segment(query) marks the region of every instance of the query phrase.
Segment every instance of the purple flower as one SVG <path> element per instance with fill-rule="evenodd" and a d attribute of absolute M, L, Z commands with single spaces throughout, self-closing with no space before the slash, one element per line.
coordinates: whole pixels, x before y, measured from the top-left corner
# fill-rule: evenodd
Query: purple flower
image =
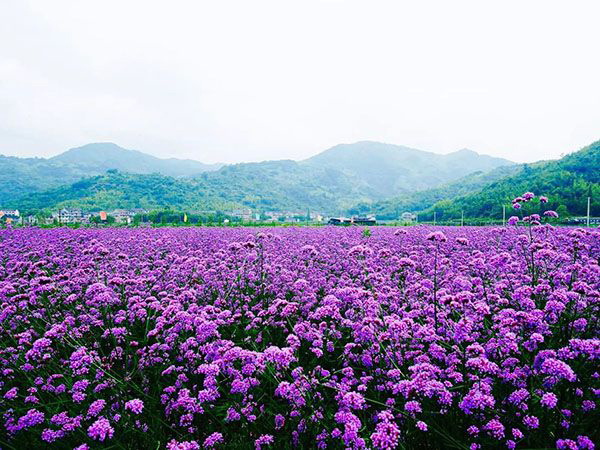
<path fill-rule="evenodd" d="M 545 393 L 544 393 L 540 401 L 541 405 L 549 409 L 552 409 L 556 407 L 558 400 L 557 396 L 553 393 L 549 392 Z"/>
<path fill-rule="evenodd" d="M 91 417 L 96 417 L 104 408 L 106 404 L 106 401 L 102 399 L 99 399 L 95 401 L 89 406 L 87 414 L 88 418 Z"/>
<path fill-rule="evenodd" d="M 565 379 L 572 382 L 576 381 L 577 377 L 572 369 L 569 365 L 564 362 L 554 358 L 547 358 L 542 364 L 540 372 L 545 374 L 550 375 L 557 379 Z"/>
<path fill-rule="evenodd" d="M 568 439 L 558 439 L 556 442 L 556 448 L 560 450 L 577 450 L 578 448 L 577 444 L 575 441 Z"/>
<path fill-rule="evenodd" d="M 40 424 L 44 422 L 45 418 L 45 414 L 35 409 L 30 409 L 24 416 L 20 417 L 18 421 L 18 425 L 20 429 L 26 428 L 33 427 Z"/>
<path fill-rule="evenodd" d="M 218 432 L 214 432 L 206 438 L 203 444 L 204 449 L 205 448 L 213 448 L 219 444 L 224 442 L 224 438 L 222 434 Z"/>
<path fill-rule="evenodd" d="M 527 428 L 531 429 L 535 429 L 539 427 L 539 419 L 535 416 L 525 416 L 523 420 L 523 422 Z"/>
<path fill-rule="evenodd" d="M 447 238 L 443 232 L 439 231 L 434 231 L 436 232 L 429 233 L 427 236 L 427 240 L 430 240 L 436 242 L 446 242 Z"/>
<path fill-rule="evenodd" d="M 125 404 L 125 409 L 128 410 L 132 411 L 134 414 L 138 415 L 142 413 L 144 406 L 144 404 L 142 400 L 138 399 L 134 399 L 127 401 Z"/>
<path fill-rule="evenodd" d="M 421 404 L 417 401 L 410 401 L 405 404 L 405 410 L 411 413 L 418 413 L 422 412 Z"/>
<path fill-rule="evenodd" d="M 277 414 L 275 417 L 275 429 L 278 430 L 284 427 L 285 423 L 285 417 L 282 415 L 281 414 Z"/>
<path fill-rule="evenodd" d="M 579 449 L 584 450 L 593 450 L 595 447 L 595 445 L 591 439 L 587 436 L 583 435 L 579 435 L 577 438 L 577 444 Z"/>
<path fill-rule="evenodd" d="M 113 437 L 114 431 L 109 422 L 106 418 L 102 417 L 89 426 L 88 431 L 88 436 L 94 440 L 98 440 L 102 442 L 106 439 L 110 439 Z"/>
<path fill-rule="evenodd" d="M 492 419 L 482 428 L 486 431 L 493 437 L 499 440 L 504 437 L 504 433 L 505 427 L 500 421 L 496 419 Z"/>
<path fill-rule="evenodd" d="M 255 448 L 256 450 L 260 450 L 263 446 L 267 446 L 271 445 L 274 441 L 274 437 L 268 434 L 264 434 L 259 437 L 259 438 L 255 440 Z"/>
<path fill-rule="evenodd" d="M 386 420 L 378 423 L 375 428 L 375 432 L 371 434 L 371 440 L 375 449 L 382 450 L 389 449 L 393 449 L 397 447 L 400 434 L 400 430 L 395 423 Z"/>
<path fill-rule="evenodd" d="M 12 400 L 16 398 L 18 394 L 18 388 L 16 387 L 14 387 L 10 389 L 4 394 L 4 398 L 9 399 L 7 400 Z"/>
<path fill-rule="evenodd" d="M 183 441 L 179 442 L 174 439 L 170 441 L 169 441 L 166 446 L 167 450 L 199 450 L 200 446 L 197 441 Z"/>

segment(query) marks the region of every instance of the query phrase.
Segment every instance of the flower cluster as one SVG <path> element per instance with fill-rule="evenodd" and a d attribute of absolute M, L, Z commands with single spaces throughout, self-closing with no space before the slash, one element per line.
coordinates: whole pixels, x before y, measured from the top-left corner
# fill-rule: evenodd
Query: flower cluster
<path fill-rule="evenodd" d="M 509 223 L 526 222 L 528 227 L 437 228 L 422 226 L 396 229 L 379 226 L 366 235 L 359 227 L 253 229 L 243 228 L 82 229 L 0 229 L 0 446 L 8 448 L 166 448 L 170 449 L 267 448 L 555 448 L 592 449 L 600 438 L 600 238 L 599 229 L 571 229 L 541 225 L 541 212 Z M 516 210 L 535 199 L 529 192 L 515 199 Z"/>

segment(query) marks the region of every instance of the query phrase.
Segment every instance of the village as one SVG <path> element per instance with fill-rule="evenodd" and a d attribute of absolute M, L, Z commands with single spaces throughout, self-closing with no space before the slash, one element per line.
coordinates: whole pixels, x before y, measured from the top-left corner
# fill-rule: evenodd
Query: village
<path fill-rule="evenodd" d="M 12 210 L 8 209 L 0 210 L 0 224 L 30 226 L 43 225 L 47 226 L 58 225 L 91 225 L 95 224 L 138 225 L 161 223 L 167 224 L 176 223 L 218 223 L 222 224 L 235 223 L 265 223 L 300 224 L 304 223 L 342 225 L 376 225 L 376 220 L 374 216 L 357 217 L 327 217 L 323 214 L 309 211 L 304 212 L 294 211 L 273 211 L 259 212 L 248 208 L 225 211 L 209 210 L 188 211 L 184 212 L 170 211 L 150 211 L 142 208 L 124 209 L 118 209 L 110 211 L 88 211 L 78 208 L 64 208 L 47 214 L 23 214 L 17 209 Z M 404 213 L 401 220 L 412 221 L 417 217 L 411 213 Z"/>

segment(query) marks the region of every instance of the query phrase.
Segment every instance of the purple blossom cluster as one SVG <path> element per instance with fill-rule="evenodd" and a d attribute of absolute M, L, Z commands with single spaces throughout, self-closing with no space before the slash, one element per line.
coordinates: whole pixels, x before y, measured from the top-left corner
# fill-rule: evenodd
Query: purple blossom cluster
<path fill-rule="evenodd" d="M 545 448 L 594 449 L 600 438 L 600 230 L 556 228 L 528 215 L 528 227 L 470 228 L 373 228 L 369 234 L 356 227 L 251 229 L 243 228 L 81 229 L 0 229 L 0 448 L 157 448 L 180 449 L 229 448 L 374 448 Z M 533 201 L 533 193 L 524 193 L 514 205 Z"/>

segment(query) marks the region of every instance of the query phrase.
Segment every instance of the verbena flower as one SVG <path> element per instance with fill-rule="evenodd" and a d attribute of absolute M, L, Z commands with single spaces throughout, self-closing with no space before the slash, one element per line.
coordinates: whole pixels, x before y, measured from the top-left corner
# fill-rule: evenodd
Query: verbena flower
<path fill-rule="evenodd" d="M 129 410 L 135 414 L 141 414 L 143 410 L 144 406 L 144 404 L 142 400 L 138 399 L 134 399 L 127 401 L 125 404 L 125 410 Z"/>
<path fill-rule="evenodd" d="M 101 417 L 88 427 L 88 436 L 94 440 L 98 440 L 102 442 L 113 437 L 114 432 L 114 428 L 111 426 L 109 421 L 105 418 Z"/>

